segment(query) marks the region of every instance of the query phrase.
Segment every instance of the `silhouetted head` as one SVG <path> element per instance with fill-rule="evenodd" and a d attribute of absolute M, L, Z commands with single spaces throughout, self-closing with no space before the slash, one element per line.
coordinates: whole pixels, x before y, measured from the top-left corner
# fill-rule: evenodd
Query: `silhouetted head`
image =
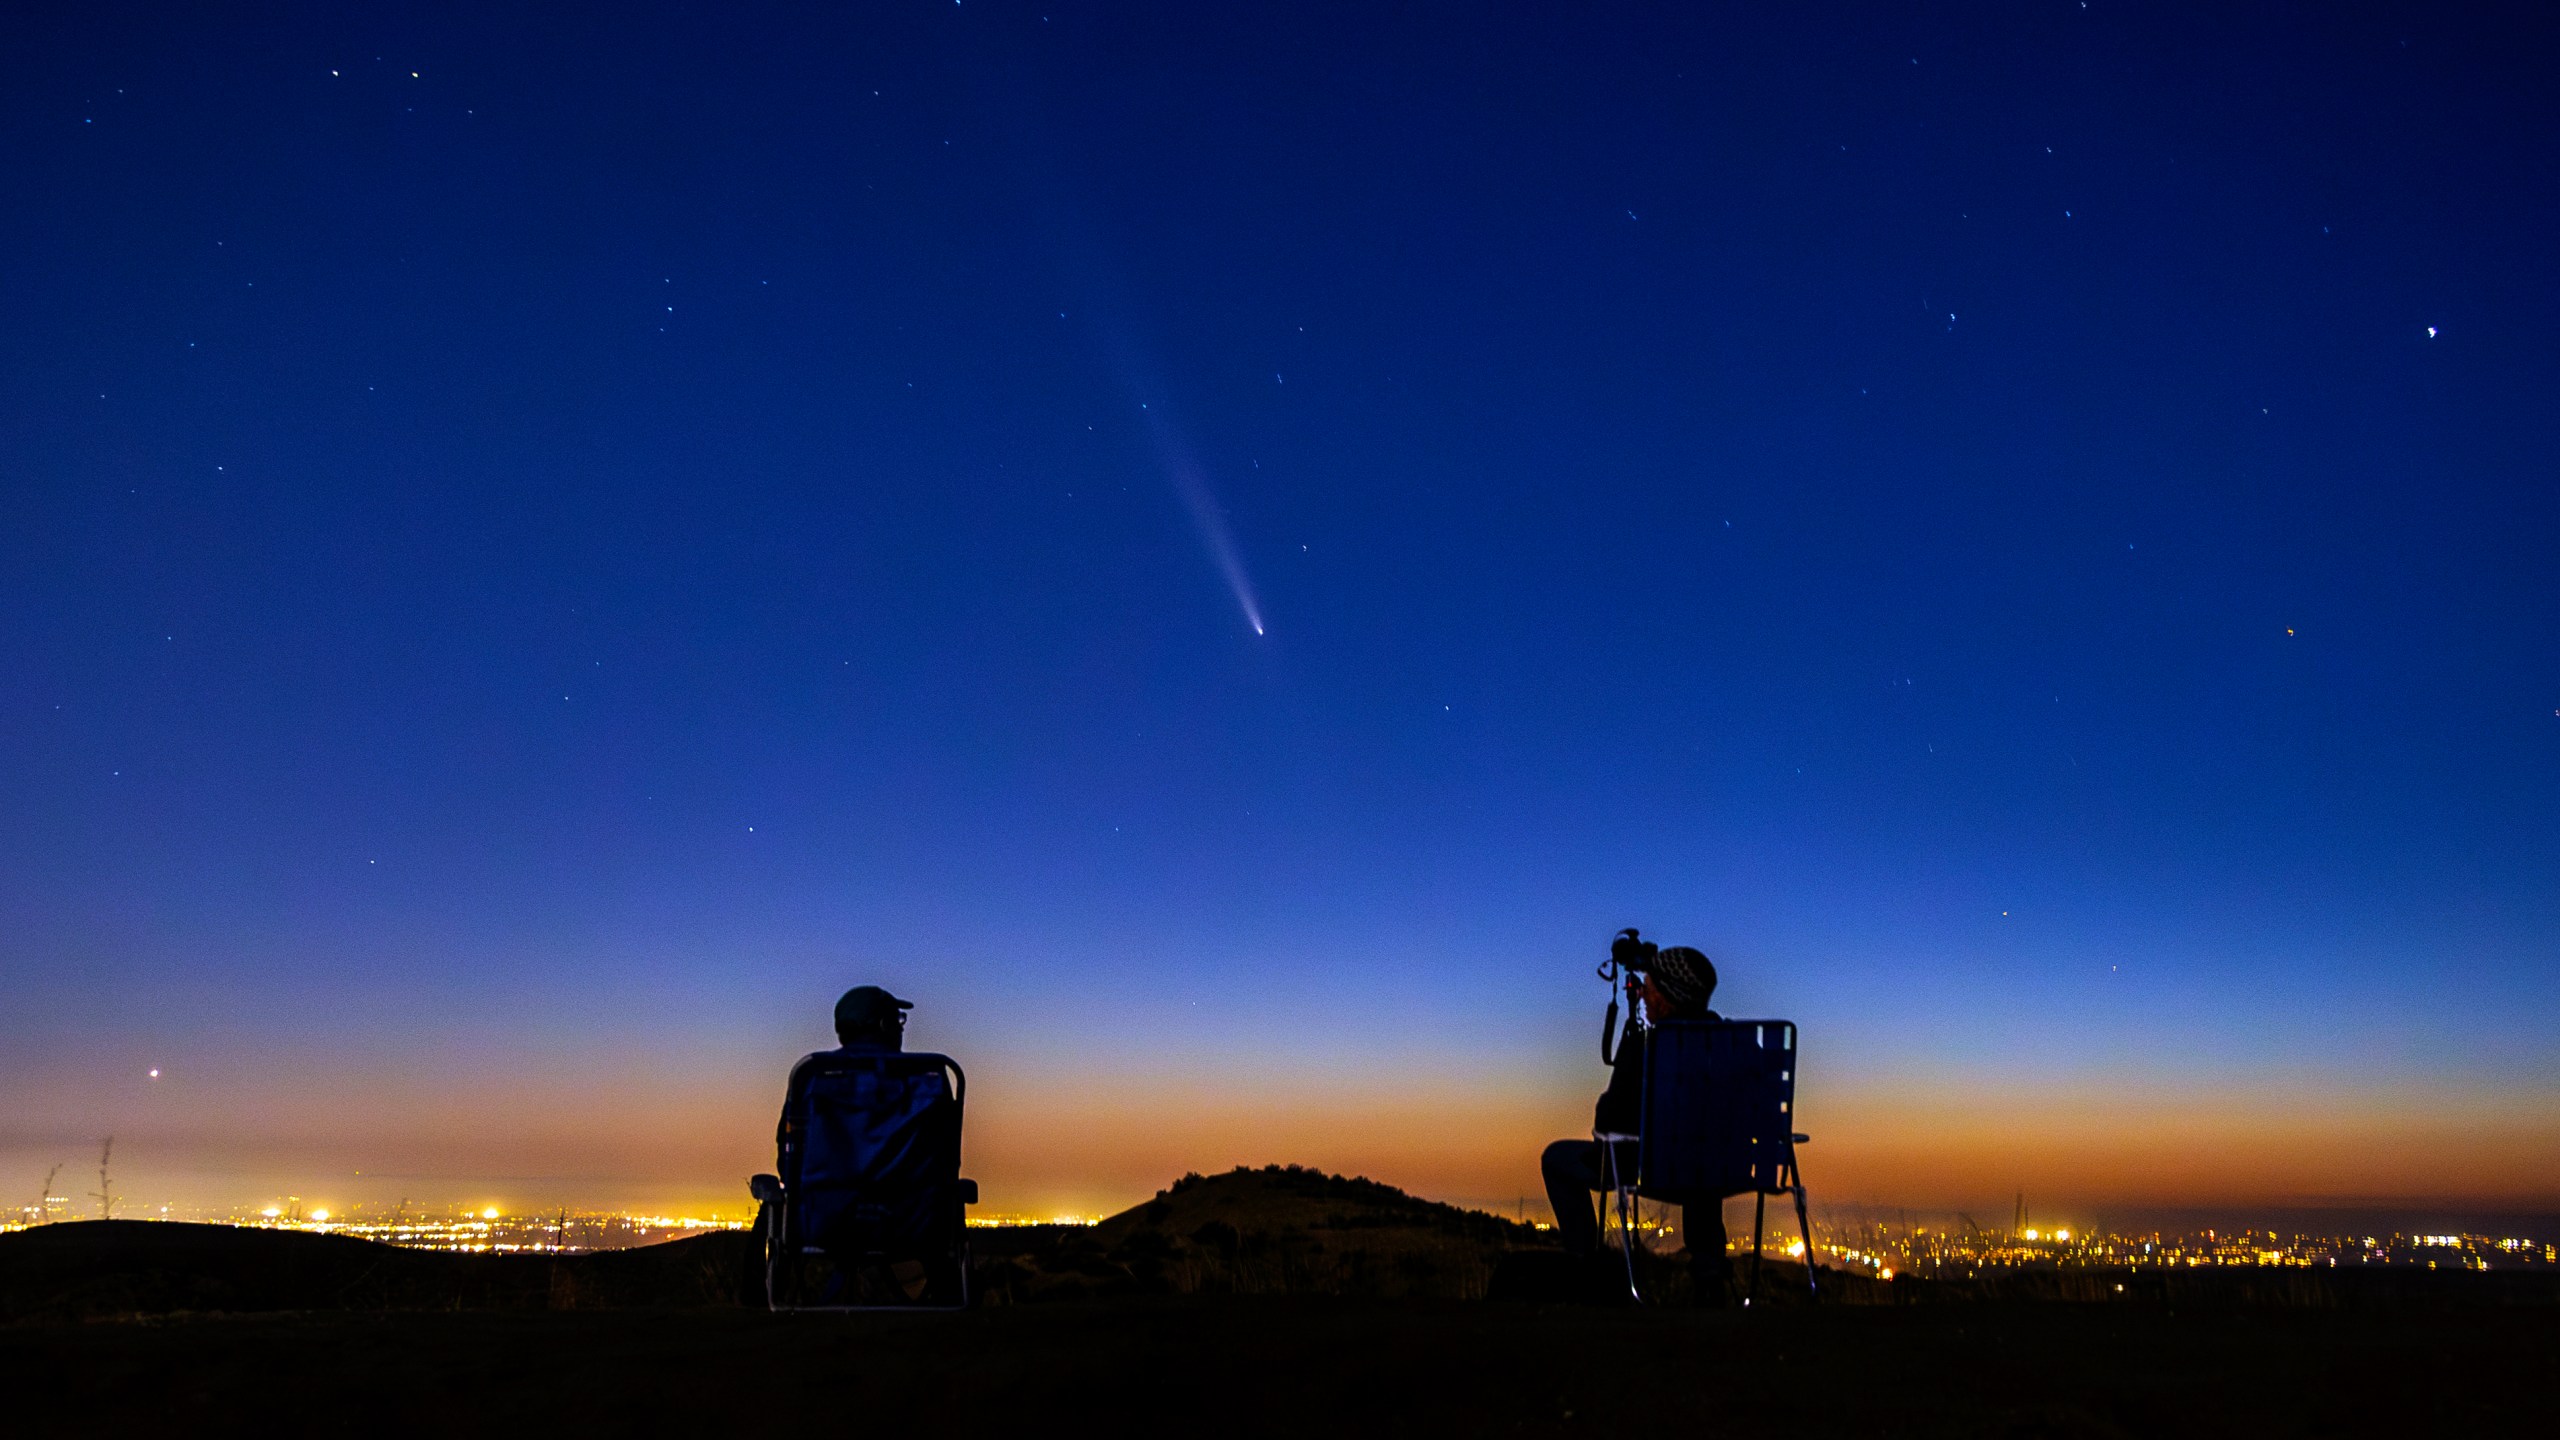
<path fill-rule="evenodd" d="M 895 1049 L 900 1045 L 906 1011 L 912 1008 L 912 1004 L 877 986 L 865 985 L 848 990 L 837 1002 L 834 1013 L 834 1023 L 840 1043 L 880 1045 Z"/>
<path fill-rule="evenodd" d="M 1657 949 L 1642 968 L 1648 979 L 1652 996 L 1661 1001 L 1670 1013 L 1653 1015 L 1655 1019 L 1700 1019 L 1706 1014 L 1719 978 L 1711 961 L 1701 951 L 1681 945 Z"/>

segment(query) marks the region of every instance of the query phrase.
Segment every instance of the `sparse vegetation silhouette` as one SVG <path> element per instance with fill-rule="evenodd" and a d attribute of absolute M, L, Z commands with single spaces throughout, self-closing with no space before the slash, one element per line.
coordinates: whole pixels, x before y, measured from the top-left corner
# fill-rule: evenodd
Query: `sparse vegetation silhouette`
<path fill-rule="evenodd" d="M 33 1224 L 45 1224 L 52 1220 L 54 1203 L 53 1186 L 65 1162 L 57 1161 L 49 1169 L 39 1191 L 39 1197 L 33 1212 Z"/>
<path fill-rule="evenodd" d="M 116 1202 L 109 1169 L 114 1137 L 110 1134 L 103 1143 L 98 1170 L 98 1189 L 90 1193 L 98 1202 L 100 1220 L 112 1220 Z"/>

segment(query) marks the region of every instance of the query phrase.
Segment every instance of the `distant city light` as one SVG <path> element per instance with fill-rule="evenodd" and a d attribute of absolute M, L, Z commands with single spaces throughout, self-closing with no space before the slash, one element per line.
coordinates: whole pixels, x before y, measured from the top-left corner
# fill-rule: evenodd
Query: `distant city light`
<path fill-rule="evenodd" d="M 2360 1235 L 2268 1230 L 2122 1233 L 2101 1229 L 1983 1230 L 1867 1222 L 1852 1229 L 1816 1223 L 1812 1253 L 1818 1263 L 1887 1282 L 1944 1277 L 1978 1278 L 2000 1269 L 2117 1271 L 2097 1288 L 2125 1297 L 2136 1274 L 2213 1267 L 2409 1267 L 2422 1270 L 2482 1271 L 2560 1267 L 2560 1242 L 2523 1236 L 2453 1232 Z M 158 1219 L 198 1220 L 362 1239 L 414 1249 L 494 1255 L 588 1253 L 657 1244 L 704 1232 L 746 1230 L 750 1222 L 734 1215 L 694 1216 L 584 1210 L 510 1216 L 497 1205 L 421 1210 L 404 1201 L 397 1211 L 312 1209 L 289 1197 L 285 1203 L 258 1208 L 172 1214 L 179 1207 L 158 1206 Z M 1095 1216 L 1053 1212 L 1000 1212 L 968 1216 L 970 1227 L 1092 1226 Z M 39 1202 L 0 1210 L 0 1231 L 16 1231 L 65 1219 L 66 1197 L 48 1193 Z M 1647 1219 L 1635 1227 L 1647 1243 L 1674 1243 L 1670 1228 Z M 1800 1262 L 1808 1249 L 1800 1239 L 1785 1238 L 1778 1253 Z M 1728 1248 L 1751 1249 L 1744 1237 L 1728 1239 Z"/>

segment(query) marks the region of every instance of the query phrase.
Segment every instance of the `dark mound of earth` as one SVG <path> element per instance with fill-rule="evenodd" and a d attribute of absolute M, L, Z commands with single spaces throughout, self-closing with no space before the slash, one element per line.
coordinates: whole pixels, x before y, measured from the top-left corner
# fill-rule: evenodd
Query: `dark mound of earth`
<path fill-rule="evenodd" d="M 1210 1176 L 1186 1175 L 1152 1199 L 1090 1227 L 1037 1227 L 977 1232 L 975 1273 L 981 1297 L 995 1303 L 1033 1303 L 1127 1295 L 1280 1295 L 1346 1298 L 1625 1303 L 1629 1292 L 1624 1264 L 1613 1256 L 1580 1263 L 1563 1256 L 1552 1233 L 1494 1215 L 1418 1198 L 1380 1182 L 1273 1164 Z M 1647 1294 L 1685 1304 L 1691 1287 L 1684 1252 L 1638 1258 Z M 1802 1265 L 1770 1260 L 1758 1293 L 1766 1303 L 1802 1303 L 1806 1290 Z M 1873 1302 L 1878 1283 L 1860 1276 L 1823 1274 L 1833 1298 Z M 1733 1258 L 1737 1288 L 1748 1289 L 1750 1262 Z"/>
<path fill-rule="evenodd" d="M 1022 1302 L 1136 1294 L 1316 1295 L 1357 1298 L 1482 1299 L 1509 1255 L 1554 1250 L 1552 1238 L 1528 1225 L 1419 1198 L 1378 1182 L 1276 1164 L 1210 1176 L 1186 1175 L 1157 1196 L 1090 1227 L 1037 1227 L 975 1233 L 979 1290 L 989 1300 Z"/>

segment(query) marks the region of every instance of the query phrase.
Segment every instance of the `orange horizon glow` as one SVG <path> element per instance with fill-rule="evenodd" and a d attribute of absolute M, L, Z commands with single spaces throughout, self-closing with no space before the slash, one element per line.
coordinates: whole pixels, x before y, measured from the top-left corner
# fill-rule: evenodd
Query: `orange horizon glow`
<path fill-rule="evenodd" d="M 1996 1205 L 2023 1189 L 2049 1214 L 2070 1207 L 2431 1203 L 2560 1210 L 2560 1119 L 2536 1098 L 2485 1091 L 2163 1090 L 2109 1093 L 2089 1086 L 1996 1093 L 1869 1082 L 1807 1089 L 1803 1166 L 1816 1204 Z M 524 1106 L 514 1081 L 370 1097 L 272 1095 L 263 1106 L 123 1128 L 115 1145 L 121 1189 L 138 1205 L 182 1192 L 188 1204 L 263 1202 L 271 1191 L 338 1208 L 392 1202 L 514 1209 L 556 1204 L 715 1215 L 749 1212 L 744 1177 L 772 1166 L 769 1140 L 779 1081 L 679 1090 L 550 1084 L 544 1105 Z M 1590 1096 L 1579 1087 L 1409 1077 L 1258 1086 L 1197 1076 L 1080 1082 L 1023 1072 L 973 1093 L 965 1156 L 989 1214 L 1107 1214 L 1146 1199 L 1184 1173 L 1283 1163 L 1372 1178 L 1427 1197 L 1544 1214 L 1536 1157 L 1545 1144 L 1587 1127 Z M 15 1165 L 59 1158 L 77 1175 L 96 1145 L 62 1136 L 0 1139 Z"/>

